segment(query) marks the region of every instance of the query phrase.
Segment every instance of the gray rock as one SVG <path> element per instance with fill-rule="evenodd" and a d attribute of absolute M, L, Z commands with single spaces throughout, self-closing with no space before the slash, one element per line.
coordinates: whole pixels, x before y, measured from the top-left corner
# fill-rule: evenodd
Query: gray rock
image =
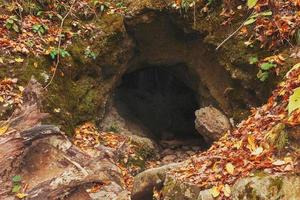
<path fill-rule="evenodd" d="M 195 127 L 198 132 L 202 135 L 207 142 L 212 142 L 217 140 L 224 135 L 225 132 L 231 128 L 231 127 L 230 123 L 228 119 L 222 112 L 215 108 L 211 106 L 207 107 L 205 107 L 198 110 L 195 113 L 196 118 L 195 123 Z"/>
<path fill-rule="evenodd" d="M 201 190 L 198 186 L 191 183 L 188 183 L 177 180 L 173 175 L 169 174 L 167 174 L 166 179 L 164 183 L 162 191 L 163 199 L 166 200 L 196 200 L 198 197 Z"/>
<path fill-rule="evenodd" d="M 237 181 L 231 189 L 231 199 L 236 200 L 251 200 L 255 199 L 266 200 L 298 200 L 300 196 L 300 176 L 291 174 L 289 175 L 266 175 L 262 177 L 259 176 L 243 178 Z M 177 180 L 172 174 L 167 174 L 163 187 L 162 192 L 164 200 L 212 200 L 214 199 L 210 193 L 209 189 L 203 190 L 196 185 L 192 183 L 185 182 Z"/>
<path fill-rule="evenodd" d="M 243 178 L 235 183 L 232 189 L 232 200 L 250 200 L 254 199 L 267 200 L 275 200 L 279 199 L 290 200 L 298 200 L 300 197 L 300 175 L 283 175 L 279 176 L 273 175 L 267 175 L 263 177 L 254 176 L 254 177 Z"/>
<path fill-rule="evenodd" d="M 147 170 L 137 175 L 134 179 L 132 195 L 132 199 L 134 200 L 138 200 L 143 199 L 146 197 L 152 196 L 153 188 L 161 188 L 165 180 L 166 174 L 170 169 L 173 169 L 179 167 L 183 165 L 183 163 L 173 163 L 161 167 L 150 169 Z"/>

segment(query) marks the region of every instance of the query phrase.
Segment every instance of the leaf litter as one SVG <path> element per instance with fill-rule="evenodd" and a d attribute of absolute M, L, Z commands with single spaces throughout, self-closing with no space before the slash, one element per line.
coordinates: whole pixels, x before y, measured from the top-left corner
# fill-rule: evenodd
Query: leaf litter
<path fill-rule="evenodd" d="M 299 95 L 295 91 L 300 85 L 300 68 L 296 67 L 287 74 L 285 79 L 273 92 L 267 103 L 261 107 L 252 109 L 252 113 L 250 117 L 239 124 L 237 129 L 232 131 L 228 131 L 220 140 L 213 143 L 209 150 L 198 154 L 191 157 L 186 165 L 179 169 L 174 170 L 169 173 L 181 182 L 193 183 L 202 189 L 209 189 L 213 197 L 219 197 L 223 199 L 229 198 L 231 193 L 230 187 L 240 178 L 253 175 L 256 171 L 261 171 L 272 174 L 300 173 L 299 152 L 295 151 L 289 145 L 284 147 L 284 153 L 279 153 L 279 148 L 274 144 L 270 143 L 266 136 L 270 131 L 274 131 L 274 127 L 280 130 L 285 127 L 291 128 L 300 125 L 300 104 L 293 105 L 293 112 L 288 111 L 289 104 L 293 103 L 293 95 Z M 216 166 L 221 169 L 216 171 Z"/>

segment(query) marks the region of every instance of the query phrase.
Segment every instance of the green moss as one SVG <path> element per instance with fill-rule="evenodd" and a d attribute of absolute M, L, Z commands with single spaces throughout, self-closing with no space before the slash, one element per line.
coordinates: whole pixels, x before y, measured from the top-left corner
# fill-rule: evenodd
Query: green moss
<path fill-rule="evenodd" d="M 132 167 L 130 166 L 139 167 L 140 169 L 140 171 L 142 171 L 146 169 L 146 162 L 154 158 L 155 154 L 154 149 L 148 146 L 143 143 L 139 143 L 134 141 L 131 141 L 131 145 L 133 145 L 135 149 L 134 152 L 135 152 L 135 156 L 129 158 L 127 163 L 126 164 L 127 167 Z"/>
<path fill-rule="evenodd" d="M 239 199 L 244 199 L 244 196 L 248 197 L 247 198 L 247 199 L 252 200 L 259 200 L 260 198 L 256 191 L 252 186 L 252 184 L 250 181 L 245 187 L 245 192 L 244 194 L 240 194 Z"/>
<path fill-rule="evenodd" d="M 269 186 L 268 191 L 269 189 L 269 193 L 270 195 L 268 196 L 272 197 L 277 196 L 282 188 L 283 184 L 282 178 L 280 177 L 276 177 L 271 179 L 271 184 Z M 277 198 L 280 199 L 280 197 Z"/>

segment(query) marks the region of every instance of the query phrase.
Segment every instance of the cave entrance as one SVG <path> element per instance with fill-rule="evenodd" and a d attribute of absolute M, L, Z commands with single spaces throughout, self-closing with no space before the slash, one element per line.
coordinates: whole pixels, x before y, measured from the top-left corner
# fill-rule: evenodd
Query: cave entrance
<path fill-rule="evenodd" d="M 182 65 L 172 67 L 168 66 L 154 66 L 146 67 L 124 75 L 119 86 L 116 88 L 114 99 L 118 110 L 123 117 L 131 120 L 147 129 L 150 137 L 158 141 L 175 140 L 192 140 L 203 144 L 203 140 L 199 133 L 198 134 L 194 127 L 195 115 L 194 113 L 199 107 L 197 96 L 193 89 L 191 89 L 185 81 L 181 80 L 185 73 L 178 73 L 178 69 L 185 69 Z"/>

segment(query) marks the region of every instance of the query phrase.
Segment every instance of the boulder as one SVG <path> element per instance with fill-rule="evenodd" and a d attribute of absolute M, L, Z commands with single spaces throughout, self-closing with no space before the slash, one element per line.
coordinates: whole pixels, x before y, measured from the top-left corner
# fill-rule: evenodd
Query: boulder
<path fill-rule="evenodd" d="M 239 179 L 231 188 L 231 199 L 236 200 L 250 200 L 254 199 L 267 200 L 283 199 L 294 200 L 299 199 L 300 193 L 300 176 L 292 174 L 288 174 L 284 175 L 269 175 L 249 177 Z M 210 188 L 203 190 L 198 186 L 194 184 L 189 182 L 185 182 L 177 180 L 172 174 L 167 174 L 162 191 L 163 199 L 166 200 L 212 200 L 214 199 L 210 192 Z"/>
<path fill-rule="evenodd" d="M 300 175 L 267 175 L 262 177 L 257 176 L 253 177 L 249 177 L 241 179 L 235 183 L 232 189 L 232 200 L 248 200 L 252 199 L 269 200 L 281 199 L 294 200 L 299 199 L 300 195 Z"/>
<path fill-rule="evenodd" d="M 134 177 L 133 190 L 131 195 L 133 200 L 137 200 L 142 199 L 149 197 L 152 197 L 149 199 L 152 199 L 153 188 L 159 189 L 162 187 L 164 180 L 165 182 L 166 173 L 171 169 L 173 169 L 179 167 L 183 165 L 183 163 L 172 163 L 161 167 L 149 169 L 141 173 Z"/>
<path fill-rule="evenodd" d="M 208 106 L 200 109 L 195 112 L 196 119 L 195 122 L 195 127 L 196 129 L 204 138 L 208 143 L 218 140 L 221 136 L 222 138 L 223 134 L 231 128 L 230 122 L 226 116 L 220 111 L 212 106 Z"/>

